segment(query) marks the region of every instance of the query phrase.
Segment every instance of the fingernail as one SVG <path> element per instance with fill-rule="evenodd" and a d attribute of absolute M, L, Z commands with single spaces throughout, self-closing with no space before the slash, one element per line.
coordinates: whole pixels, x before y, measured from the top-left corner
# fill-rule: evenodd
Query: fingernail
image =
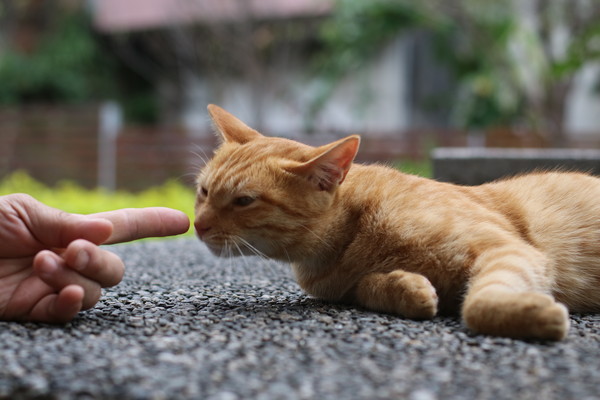
<path fill-rule="evenodd" d="M 88 265 L 90 257 L 89 256 L 88 252 L 84 250 L 80 250 L 76 258 L 73 266 L 72 267 L 77 270 L 82 270 Z"/>
<path fill-rule="evenodd" d="M 45 257 L 39 268 L 40 269 L 39 273 L 44 276 L 50 276 L 54 274 L 58 269 L 58 265 L 56 260 L 52 257 L 47 256 L 49 257 Z"/>

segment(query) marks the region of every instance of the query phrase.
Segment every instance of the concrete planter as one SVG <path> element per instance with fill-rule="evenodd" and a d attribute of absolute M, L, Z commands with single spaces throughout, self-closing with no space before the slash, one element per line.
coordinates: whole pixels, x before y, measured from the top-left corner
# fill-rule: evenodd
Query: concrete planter
<path fill-rule="evenodd" d="M 433 176 L 436 180 L 464 185 L 476 185 L 511 176 L 528 172 L 544 170 L 582 171 L 600 175 L 600 150 L 586 149 L 511 149 L 489 148 L 439 148 L 432 151 L 433 171 Z"/>

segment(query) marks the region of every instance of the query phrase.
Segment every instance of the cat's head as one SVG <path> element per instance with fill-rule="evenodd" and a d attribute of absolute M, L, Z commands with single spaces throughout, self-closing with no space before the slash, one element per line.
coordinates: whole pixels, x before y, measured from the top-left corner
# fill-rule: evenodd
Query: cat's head
<path fill-rule="evenodd" d="M 223 142 L 199 174 L 197 180 L 197 198 L 195 208 L 195 226 L 197 235 L 214 254 L 224 256 L 247 254 L 259 254 L 269 257 L 284 259 L 294 258 L 294 253 L 303 251 L 298 247 L 305 243 L 314 242 L 314 228 L 331 209 L 334 203 L 339 185 L 343 182 L 357 152 L 360 140 L 359 136 L 351 136 L 321 147 L 312 147 L 287 139 L 263 136 L 226 111 L 214 105 L 208 105 L 208 111 Z"/>

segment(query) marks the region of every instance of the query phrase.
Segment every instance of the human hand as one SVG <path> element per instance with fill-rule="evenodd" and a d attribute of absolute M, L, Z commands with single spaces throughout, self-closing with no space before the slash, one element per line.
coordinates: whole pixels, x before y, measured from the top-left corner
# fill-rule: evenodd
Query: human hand
<path fill-rule="evenodd" d="M 124 209 L 89 215 L 70 214 L 47 206 L 27 195 L 15 194 L 0 197 L 0 320 L 15 320 L 60 323 L 68 322 L 80 311 L 93 307 L 100 298 L 102 287 L 114 286 L 120 282 L 124 273 L 124 264 L 117 255 L 98 246 L 102 244 L 119 243 L 146 237 L 175 235 L 186 232 L 189 227 L 189 218 L 183 213 L 172 209 L 156 207 L 139 209 Z"/>

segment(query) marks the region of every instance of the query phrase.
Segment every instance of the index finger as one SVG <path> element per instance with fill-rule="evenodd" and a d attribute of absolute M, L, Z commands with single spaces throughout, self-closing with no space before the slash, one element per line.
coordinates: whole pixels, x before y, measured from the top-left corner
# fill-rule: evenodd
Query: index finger
<path fill-rule="evenodd" d="M 150 237 L 159 237 L 170 236 L 185 233 L 189 229 L 190 221 L 187 215 L 180 211 L 168 208 L 160 207 L 150 207 L 148 208 L 130 208 L 104 212 L 89 215 L 89 217 L 109 220 L 113 225 L 113 231 L 110 237 L 106 240 L 105 244 L 111 244 L 125 242 Z"/>

